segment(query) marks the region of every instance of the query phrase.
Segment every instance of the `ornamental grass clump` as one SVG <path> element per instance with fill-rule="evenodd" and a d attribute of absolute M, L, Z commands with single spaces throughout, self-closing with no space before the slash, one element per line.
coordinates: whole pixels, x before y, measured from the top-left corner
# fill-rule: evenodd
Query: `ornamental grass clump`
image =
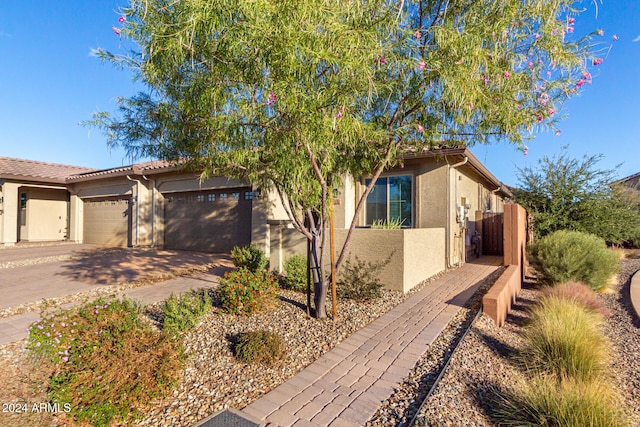
<path fill-rule="evenodd" d="M 284 268 L 285 272 L 284 283 L 287 288 L 300 292 L 304 292 L 307 288 L 307 258 L 301 255 L 297 254 L 287 258 L 284 262 Z"/>
<path fill-rule="evenodd" d="M 207 290 L 203 292 L 196 292 L 192 291 L 183 294 L 177 297 L 172 293 L 162 306 L 163 316 L 163 329 L 172 334 L 177 334 L 191 329 L 196 325 L 200 317 L 207 313 L 212 308 L 212 300 Z"/>
<path fill-rule="evenodd" d="M 551 285 L 571 281 L 583 282 L 596 291 L 602 290 L 606 287 L 608 279 L 615 274 L 618 268 L 618 257 L 606 247 L 604 240 L 593 235 L 575 231 L 560 230 L 549 235 L 529 246 L 529 261 L 539 274 L 541 281 Z"/>
<path fill-rule="evenodd" d="M 622 427 L 629 426 L 628 420 L 617 404 L 617 398 L 611 387 L 604 380 L 597 380 L 586 382 L 573 378 L 566 377 L 559 379 L 555 376 L 538 376 L 521 382 L 516 391 L 508 393 L 500 398 L 492 415 L 493 421 L 500 426 L 545 427 Z"/>
<path fill-rule="evenodd" d="M 607 341 L 599 329 L 603 318 L 598 314 L 587 310 L 581 305 L 562 297 L 556 296 L 548 296 L 540 299 L 538 303 L 531 312 L 530 321 L 523 333 L 526 344 L 521 357 L 527 368 L 535 372 L 554 374 L 560 377 L 565 376 L 581 380 L 588 380 L 600 377 L 604 374 L 609 366 L 610 359 Z"/>
<path fill-rule="evenodd" d="M 284 344 L 284 340 L 276 333 L 265 330 L 259 330 L 257 331 L 247 332 L 239 335 L 234 346 L 234 356 L 239 360 L 245 363 L 256 363 L 270 366 L 282 358 L 285 353 Z"/>
<path fill-rule="evenodd" d="M 230 313 L 239 314 L 251 314 L 261 310 L 273 304 L 277 298 L 278 282 L 275 276 L 267 271 L 262 271 L 254 272 L 246 268 L 240 268 L 232 272 L 227 272 L 221 280 L 218 289 L 222 307 Z"/>
<path fill-rule="evenodd" d="M 554 287 L 548 286 L 542 288 L 542 293 L 543 297 L 559 297 L 573 302 L 592 312 L 599 313 L 601 316 L 606 317 L 610 315 L 610 311 L 606 306 L 598 294 L 585 284 L 579 282 L 572 281 L 560 284 Z"/>
<path fill-rule="evenodd" d="M 42 318 L 31 326 L 27 346 L 36 363 L 50 367 L 52 373 L 49 382 L 48 396 L 51 401 L 69 405 L 71 417 L 83 425 L 106 426 L 113 422 L 126 423 L 137 417 L 139 408 L 155 398 L 163 398 L 176 384 L 183 367 L 184 358 L 181 343 L 171 335 L 153 330 L 149 323 L 143 322 L 140 316 L 140 307 L 129 300 L 106 299 L 101 298 L 69 310 L 60 310 L 50 313 L 43 313 Z"/>

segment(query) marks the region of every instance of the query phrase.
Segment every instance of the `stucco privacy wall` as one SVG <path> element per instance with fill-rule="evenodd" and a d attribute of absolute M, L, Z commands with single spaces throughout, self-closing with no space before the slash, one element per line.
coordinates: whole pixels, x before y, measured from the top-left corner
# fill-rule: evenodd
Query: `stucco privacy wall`
<path fill-rule="evenodd" d="M 3 213 L 0 219 L 3 223 L 2 230 L 2 243 L 10 245 L 16 243 L 18 230 L 17 226 L 18 222 L 19 200 L 18 190 L 21 184 L 12 182 L 4 182 L 2 185 L 2 196 L 3 200 L 2 209 Z"/>
<path fill-rule="evenodd" d="M 348 251 L 352 256 L 356 256 L 365 261 L 373 262 L 384 261 L 390 257 L 391 262 L 384 267 L 380 273 L 380 280 L 387 288 L 404 292 L 408 291 L 425 279 L 438 273 L 445 269 L 444 244 L 445 228 L 427 228 L 421 229 L 381 230 L 373 229 L 355 229 Z M 271 245 L 270 264 L 272 268 L 281 271 L 284 260 L 295 254 L 304 254 L 306 250 L 306 240 L 303 235 L 294 229 L 277 225 L 271 227 Z M 340 229 L 335 231 L 335 244 L 337 252 L 341 248 L 346 238 L 348 230 Z M 328 253 L 325 257 L 325 264 L 328 271 L 330 261 Z M 327 237 L 327 249 L 329 244 Z"/>

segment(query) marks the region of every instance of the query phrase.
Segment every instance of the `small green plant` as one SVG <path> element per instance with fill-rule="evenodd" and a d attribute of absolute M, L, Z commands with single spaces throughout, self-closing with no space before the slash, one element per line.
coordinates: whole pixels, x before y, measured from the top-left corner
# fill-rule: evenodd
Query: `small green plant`
<path fill-rule="evenodd" d="M 254 272 L 246 268 L 240 268 L 232 272 L 227 272 L 221 280 L 218 289 L 223 308 L 232 313 L 239 314 L 251 314 L 264 308 L 274 302 L 277 296 L 278 284 L 277 280 L 274 275 L 266 271 L 262 271 Z"/>
<path fill-rule="evenodd" d="M 608 343 L 599 329 L 602 319 L 600 315 L 586 309 L 581 305 L 562 297 L 556 296 L 541 297 L 531 313 L 530 323 L 525 329 L 523 333 L 526 345 L 521 355 L 523 361 L 529 369 L 535 372 L 541 372 L 555 374 L 559 377 L 568 377 L 587 381 L 601 376 L 606 372 L 609 365 Z"/>
<path fill-rule="evenodd" d="M 300 292 L 304 292 L 307 288 L 307 257 L 297 254 L 287 258 L 284 262 L 284 267 L 286 275 L 284 280 L 287 288 Z"/>
<path fill-rule="evenodd" d="M 180 343 L 168 334 L 155 332 L 149 324 L 142 321 L 139 306 L 129 300 L 105 299 L 101 298 L 69 310 L 60 310 L 42 314 L 42 318 L 31 326 L 27 346 L 37 362 L 53 367 L 48 390 L 49 399 L 62 405 L 68 404 L 71 416 L 78 421 L 96 426 L 107 426 L 115 420 L 123 422 L 137 417 L 138 408 L 148 403 L 151 399 L 164 397 L 176 383 L 182 368 L 184 357 Z"/>
<path fill-rule="evenodd" d="M 629 425 L 629 421 L 617 405 L 616 396 L 611 387 L 603 380 L 585 382 L 571 378 L 563 378 L 559 379 L 554 376 L 538 376 L 520 384 L 517 391 L 504 394 L 496 405 L 492 417 L 496 425 L 506 426 L 549 427 L 574 427 L 578 426 L 599 427 L 623 427 Z"/>
<path fill-rule="evenodd" d="M 186 331 L 194 327 L 200 317 L 208 312 L 212 306 L 210 294 L 206 291 L 199 293 L 192 291 L 185 293 L 178 297 L 172 293 L 162 306 L 162 310 L 164 314 L 163 329 L 170 333 L 175 334 Z"/>
<path fill-rule="evenodd" d="M 232 249 L 231 256 L 236 269 L 245 268 L 253 272 L 265 270 L 268 263 L 265 253 L 256 245 L 253 244 L 245 246 L 237 246 Z"/>
<path fill-rule="evenodd" d="M 593 312 L 598 313 L 604 317 L 609 316 L 610 312 L 598 294 L 585 284 L 579 282 L 572 281 L 560 284 L 554 287 L 547 286 L 542 289 L 542 293 L 543 297 L 550 296 L 562 298 L 566 299 L 580 305 L 586 309 Z"/>
<path fill-rule="evenodd" d="M 606 247 L 604 240 L 589 234 L 574 231 L 560 230 L 549 235 L 530 245 L 529 258 L 531 264 L 541 276 L 541 280 L 551 285 L 571 281 L 580 281 L 597 291 L 605 288 L 608 280 L 618 269 L 618 257 Z"/>
<path fill-rule="evenodd" d="M 234 347 L 234 354 L 237 359 L 245 363 L 258 363 L 266 365 L 273 365 L 277 360 L 281 359 L 285 352 L 283 339 L 276 333 L 264 330 L 241 333 Z"/>
<path fill-rule="evenodd" d="M 391 257 L 383 261 L 376 262 L 364 261 L 356 256 L 352 259 L 351 256 L 346 259 L 339 279 L 337 282 L 337 289 L 338 293 L 341 297 L 360 301 L 366 301 L 380 297 L 382 285 L 379 278 L 379 271 L 390 262 Z"/>
<path fill-rule="evenodd" d="M 389 220 L 384 220 L 380 219 L 373 222 L 371 226 L 372 229 L 401 229 L 406 219 L 393 218 Z"/>

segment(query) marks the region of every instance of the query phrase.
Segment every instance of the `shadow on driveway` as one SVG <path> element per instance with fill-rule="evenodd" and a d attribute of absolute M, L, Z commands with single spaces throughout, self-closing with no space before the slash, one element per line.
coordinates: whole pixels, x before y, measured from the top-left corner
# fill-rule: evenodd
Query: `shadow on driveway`
<path fill-rule="evenodd" d="M 108 249 L 83 251 L 77 254 L 73 258 L 62 263 L 62 269 L 58 274 L 72 280 L 97 285 L 109 285 L 164 276 L 202 267 L 211 263 L 219 265 L 232 265 L 228 254 L 217 254 L 169 250 L 112 248 Z"/>

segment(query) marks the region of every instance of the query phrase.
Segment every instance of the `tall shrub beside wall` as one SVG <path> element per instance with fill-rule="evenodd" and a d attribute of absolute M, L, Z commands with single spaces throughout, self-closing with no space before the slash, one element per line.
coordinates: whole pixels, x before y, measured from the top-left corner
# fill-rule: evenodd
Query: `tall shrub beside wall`
<path fill-rule="evenodd" d="M 595 290 L 605 289 L 608 279 L 618 270 L 618 256 L 608 249 L 604 241 L 596 236 L 576 231 L 559 230 L 537 241 L 529 247 L 529 260 L 540 276 L 541 281 L 551 285 L 569 281 L 577 281 L 585 283 Z"/>

